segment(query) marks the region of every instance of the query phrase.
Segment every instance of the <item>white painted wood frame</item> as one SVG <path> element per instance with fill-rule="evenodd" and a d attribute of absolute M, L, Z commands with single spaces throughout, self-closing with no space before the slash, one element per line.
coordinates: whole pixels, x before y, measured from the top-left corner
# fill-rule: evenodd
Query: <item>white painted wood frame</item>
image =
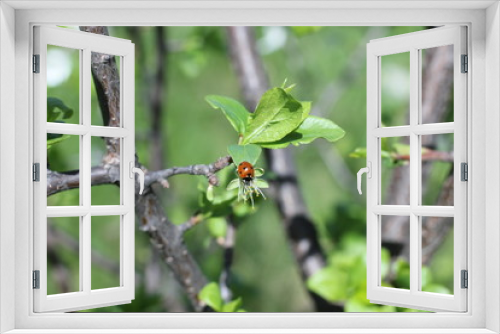
<path fill-rule="evenodd" d="M 367 47 L 367 161 L 372 167 L 372 177 L 367 179 L 367 297 L 374 303 L 436 311 L 466 311 L 467 290 L 461 288 L 461 270 L 467 270 L 467 224 L 467 182 L 462 182 L 460 177 L 461 163 L 467 163 L 467 130 L 466 121 L 467 99 L 467 73 L 461 73 L 461 55 L 467 54 L 466 43 L 466 27 L 450 26 L 370 41 Z M 452 295 L 433 293 L 422 291 L 421 282 L 422 263 L 421 232 L 421 220 L 424 216 L 453 218 L 454 252 L 454 279 Z M 422 49 L 453 45 L 454 123 L 422 124 L 421 115 L 422 103 L 421 99 L 422 83 Z M 435 206 L 423 206 L 421 202 L 421 135 L 438 134 L 454 133 L 454 206 L 447 207 Z M 381 261 L 382 215 L 395 215 L 408 216 L 410 221 L 409 233 L 410 249 L 410 290 L 382 286 L 381 277 Z M 381 94 L 382 90 L 381 71 L 382 56 L 409 52 L 410 61 L 409 74 L 409 126 L 384 127 L 381 122 L 382 111 Z M 410 205 L 382 205 L 382 173 L 381 138 L 393 136 L 408 136 L 410 141 L 410 156 L 409 171 L 410 185 Z"/>
<path fill-rule="evenodd" d="M 250 1 L 78 1 L 5 1 L 0 2 L 0 96 L 0 183 L 1 246 L 0 251 L 0 332 L 16 334 L 53 333 L 340 333 L 498 333 L 500 329 L 500 231 L 500 174 L 497 169 L 500 164 L 500 112 L 500 13 L 498 1 Z M 351 25 L 378 26 L 401 25 L 406 26 L 464 24 L 468 26 L 470 63 L 468 112 L 469 155 L 469 181 L 468 235 L 469 267 L 468 311 L 464 313 L 400 314 L 365 314 L 361 313 L 323 314 L 298 313 L 294 314 L 138 314 L 33 314 L 31 281 L 32 225 L 31 199 L 26 200 L 26 194 L 32 194 L 31 168 L 32 158 L 32 102 L 26 97 L 31 95 L 31 31 L 35 24 L 64 24 L 69 25 L 202 25 L 308 25 L 347 26 Z M 12 199 L 12 187 L 17 189 Z"/>
<path fill-rule="evenodd" d="M 134 278 L 135 184 L 135 180 L 129 177 L 129 163 L 135 161 L 134 120 L 134 46 L 130 41 L 62 28 L 38 26 L 34 28 L 34 53 L 40 55 L 40 72 L 33 74 L 34 94 L 34 162 L 40 164 L 40 181 L 34 183 L 34 270 L 40 270 L 40 289 L 34 289 L 34 312 L 63 312 L 93 308 L 102 306 L 129 303 L 134 297 L 135 291 Z M 80 230 L 79 237 L 79 292 L 47 295 L 47 219 L 51 217 L 79 217 Z M 47 123 L 47 48 L 48 44 L 79 51 L 79 124 Z M 47 150 L 46 137 L 47 133 L 79 135 L 80 206 L 47 207 Z M 122 77 L 120 81 L 121 127 L 91 126 L 91 52 L 98 52 L 121 57 L 120 70 Z M 115 215 L 120 217 L 120 268 L 120 286 L 106 289 L 91 290 L 91 216 L 103 216 Z M 100 136 L 120 138 L 120 205 L 91 206 L 91 136 Z"/>

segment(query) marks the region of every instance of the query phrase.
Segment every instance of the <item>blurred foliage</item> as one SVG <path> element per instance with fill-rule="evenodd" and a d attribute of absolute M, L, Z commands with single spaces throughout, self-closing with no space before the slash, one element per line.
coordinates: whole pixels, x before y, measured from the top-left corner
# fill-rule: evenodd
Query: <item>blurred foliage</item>
<path fill-rule="evenodd" d="M 217 283 L 212 282 L 208 284 L 200 291 L 199 296 L 200 300 L 217 312 L 246 312 L 241 307 L 242 302 L 241 297 L 231 301 L 227 303 L 224 303 L 220 293 L 220 289 Z"/>
<path fill-rule="evenodd" d="M 366 217 L 365 198 L 356 193 L 355 173 L 365 165 L 366 121 L 366 45 L 370 40 L 421 30 L 425 27 L 256 27 L 257 43 L 272 85 L 280 88 L 284 78 L 299 84 L 293 91 L 295 101 L 314 101 L 310 106 L 299 103 L 312 116 L 326 119 L 325 128 L 338 124 L 345 132 L 345 136 L 333 145 L 326 141 L 313 141 L 310 145 L 294 147 L 298 176 L 304 199 L 318 231 L 321 246 L 328 257 L 328 266 L 309 279 L 306 286 L 330 300 L 344 303 L 346 312 L 388 312 L 413 310 L 370 304 L 366 297 Z M 236 101 L 242 100 L 238 82 L 230 61 L 225 29 L 220 27 L 165 27 L 168 53 L 165 59 L 156 59 L 156 27 L 110 27 L 110 35 L 131 40 L 136 45 L 136 94 L 135 99 L 136 149 L 139 161 L 148 167 L 150 160 L 151 113 L 149 100 L 154 66 L 158 60 L 165 62 L 166 85 L 161 89 L 164 103 L 161 125 L 165 156 L 164 167 L 209 163 L 226 154 L 227 148 L 238 143 L 241 136 L 251 129 L 240 121 L 242 105 Z M 210 189 L 205 177 L 177 176 L 169 179 L 170 187 L 161 194 L 165 210 L 172 221 L 179 224 L 188 220 L 199 210 L 205 221 L 186 233 L 186 244 L 210 282 L 218 282 L 223 265 L 223 250 L 216 242 L 225 236 L 227 228 L 226 215 L 232 211 L 237 229 L 230 287 L 235 298 L 230 306 L 217 302 L 217 288 L 210 284 L 218 310 L 239 310 L 243 306 L 248 312 L 309 312 L 313 308 L 291 251 L 277 210 L 272 201 L 258 201 L 258 209 L 249 214 L 250 207 L 234 200 L 236 193 L 224 189 L 235 175 L 235 168 L 227 168 L 219 173 L 221 187 Z M 146 268 L 151 261 L 157 261 L 147 235 L 136 231 L 136 295 L 131 304 L 88 310 L 96 312 L 167 312 L 172 299 L 184 309 L 192 309 L 171 274 L 162 267 L 162 285 L 155 292 L 146 289 Z M 58 99 L 75 112 L 64 122 L 79 123 L 79 63 L 72 54 L 66 56 L 72 70 L 63 82 L 48 87 L 47 96 Z M 449 235 L 424 271 L 427 285 L 433 291 L 448 289 L 449 276 L 441 274 L 453 266 L 453 245 Z M 70 138 L 49 149 L 49 163 L 63 170 L 73 170 L 79 146 Z M 392 266 L 386 250 L 382 250 L 383 272 L 398 278 L 385 283 L 403 287 L 408 264 L 404 259 L 394 259 Z M 92 247 L 104 256 L 117 260 L 106 251 L 120 246 L 113 231 L 103 231 L 104 235 L 93 241 Z M 384 123 L 404 122 L 405 117 L 404 101 L 393 101 L 395 106 L 384 113 Z M 79 189 L 49 196 L 50 205 L 66 205 L 79 199 Z M 78 257 L 59 247 L 57 251 L 64 255 L 63 262 L 70 270 L 72 280 L 78 281 Z M 107 267 L 92 266 L 92 280 L 116 279 L 116 273 Z M 385 142 L 383 155 L 390 164 L 397 152 L 406 148 Z M 98 203 L 105 203 L 111 192 L 103 187 L 93 187 L 92 198 Z M 79 226 L 61 217 L 66 232 L 77 239 Z M 99 116 L 95 89 L 92 88 L 92 124 L 98 124 Z M 93 165 L 102 156 L 105 146 L 92 141 Z M 392 72 L 404 77 L 406 69 L 405 59 L 395 62 Z M 58 292 L 60 287 L 49 278 L 50 291 Z M 230 122 L 216 113 L 211 107 L 222 110 Z M 257 166 L 267 169 L 265 159 L 259 159 Z M 274 176 L 266 171 L 265 178 L 272 181 Z M 439 172 L 432 182 L 439 182 Z M 301 136 L 307 138 L 307 127 Z M 49 275 L 55 269 L 49 265 Z"/>

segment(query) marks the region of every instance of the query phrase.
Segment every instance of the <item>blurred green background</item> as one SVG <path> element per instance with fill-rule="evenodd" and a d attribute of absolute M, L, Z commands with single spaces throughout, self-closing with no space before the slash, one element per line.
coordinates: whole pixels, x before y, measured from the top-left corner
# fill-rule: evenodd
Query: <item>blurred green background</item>
<path fill-rule="evenodd" d="M 312 114 L 331 119 L 346 131 L 346 136 L 333 145 L 319 139 L 310 145 L 294 148 L 300 186 L 310 213 L 319 233 L 320 243 L 328 259 L 328 266 L 309 283 L 326 299 L 343 304 L 346 312 L 413 311 L 408 309 L 371 304 L 366 299 L 365 235 L 366 231 L 366 198 L 356 192 L 356 172 L 365 165 L 365 159 L 349 157 L 353 151 L 366 145 L 366 45 L 369 40 L 417 31 L 426 27 L 275 27 L 255 27 L 258 47 L 272 86 L 280 86 L 285 78 L 296 85 L 293 92 L 298 99 L 313 102 Z M 227 96 L 243 101 L 238 82 L 230 61 L 225 29 L 221 27 L 163 27 L 167 49 L 164 70 L 162 138 L 164 157 L 162 168 L 212 162 L 225 155 L 227 146 L 236 143 L 235 133 L 221 113 L 211 108 L 203 98 L 210 93 Z M 244 309 L 250 312 L 313 312 L 313 307 L 297 267 L 277 210 L 272 200 L 259 202 L 257 210 L 238 225 L 234 257 L 231 288 L 235 297 L 242 297 Z M 136 229 L 136 298 L 131 304 L 90 310 L 100 312 L 152 312 L 191 311 L 189 303 L 165 265 L 156 257 L 146 234 Z M 153 65 L 157 62 L 157 27 L 109 27 L 110 35 L 132 41 L 136 45 L 135 88 L 136 151 L 140 162 L 147 167 L 151 165 L 150 147 L 151 113 L 149 100 Z M 59 218 L 50 224 L 59 238 L 67 238 L 70 242 L 48 243 L 56 259 L 49 259 L 48 292 L 77 291 L 79 270 L 78 257 L 78 221 L 73 218 Z M 102 261 L 92 266 L 92 288 L 100 288 L 116 285 L 119 262 L 119 234 L 116 225 L 118 217 L 94 217 L 92 227 L 92 249 Z M 48 51 L 48 59 L 53 58 L 53 78 L 48 83 L 48 96 L 59 98 L 76 113 L 66 122 L 78 124 L 78 53 L 51 46 Z M 180 175 L 169 179 L 170 189 L 160 190 L 165 210 L 171 221 L 179 224 L 188 220 L 198 208 L 198 184 L 205 181 L 203 177 Z M 209 232 L 206 224 L 200 224 L 186 234 L 186 244 L 209 280 L 218 282 L 223 263 L 223 250 Z M 453 262 L 453 241 L 451 232 L 425 269 L 426 279 L 444 292 L 452 292 Z M 78 138 L 71 138 L 49 148 L 48 157 L 51 168 L 60 171 L 78 169 Z M 115 185 L 92 187 L 92 205 L 117 203 L 120 192 Z M 399 123 L 406 118 L 407 101 L 396 97 L 388 101 L 391 106 L 383 116 L 384 124 Z M 382 253 L 383 270 L 388 271 L 391 263 L 399 278 L 410 274 L 405 259 L 391 259 L 385 248 Z M 48 197 L 49 205 L 75 205 L 79 204 L 78 189 Z M 408 78 L 408 60 L 401 56 L 394 61 L 392 71 L 404 81 Z M 100 137 L 92 140 L 92 164 L 98 164 L 106 149 Z M 94 88 L 92 88 L 92 119 L 94 125 L 101 119 Z M 148 288 L 148 277 L 160 277 L 160 283 Z M 405 279 L 393 281 L 391 285 L 405 288 Z M 72 283 L 61 283 L 61 270 L 65 273 Z M 222 178 L 227 180 L 235 170 L 225 169 Z M 442 182 L 445 176 L 433 173 L 436 182 Z M 258 167 L 265 167 L 265 161 L 261 160 Z"/>

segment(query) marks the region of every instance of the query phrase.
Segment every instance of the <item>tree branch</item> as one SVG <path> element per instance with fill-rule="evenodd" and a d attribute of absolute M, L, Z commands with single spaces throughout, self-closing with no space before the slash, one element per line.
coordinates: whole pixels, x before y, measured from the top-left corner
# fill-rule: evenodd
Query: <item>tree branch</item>
<path fill-rule="evenodd" d="M 207 165 L 205 164 L 197 164 L 188 166 L 180 167 L 174 167 L 162 170 L 156 171 L 147 172 L 145 176 L 145 186 L 148 186 L 156 182 L 161 182 L 162 179 L 166 179 L 174 175 L 184 174 L 193 175 L 202 175 L 207 177 L 210 184 L 214 186 L 218 185 L 219 181 L 215 173 L 223 169 L 231 164 L 232 160 L 230 156 L 226 156 L 220 158 L 213 163 Z"/>
<path fill-rule="evenodd" d="M 265 150 L 266 156 L 270 170 L 277 176 L 276 181 L 272 183 L 275 193 L 274 199 L 278 207 L 304 281 L 325 266 L 326 261 L 319 244 L 316 229 L 308 213 L 298 185 L 293 153 L 290 148 L 275 150 Z M 246 105 L 249 110 L 254 110 L 263 93 L 268 89 L 269 85 L 262 62 L 257 52 L 254 33 L 251 27 L 236 27 L 227 27 L 231 59 L 237 74 Z M 309 290 L 317 311 L 340 311 L 344 308 L 329 303 Z"/>
<path fill-rule="evenodd" d="M 426 148 L 426 150 L 421 156 L 421 161 L 424 162 L 434 161 L 449 162 L 453 163 L 454 161 L 454 156 L 453 152 L 439 151 L 434 150 Z M 409 161 L 411 156 L 407 155 L 402 155 L 396 154 L 392 156 L 395 160 L 405 160 Z"/>

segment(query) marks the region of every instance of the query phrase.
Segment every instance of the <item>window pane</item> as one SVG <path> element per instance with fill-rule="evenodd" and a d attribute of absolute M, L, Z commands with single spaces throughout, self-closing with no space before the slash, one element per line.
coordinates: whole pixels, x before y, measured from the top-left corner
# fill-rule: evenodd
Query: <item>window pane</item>
<path fill-rule="evenodd" d="M 409 166 L 410 156 L 410 152 L 409 137 L 392 137 L 388 138 L 381 138 L 380 142 L 381 146 L 381 199 L 380 203 L 383 205 L 409 205 L 410 181 L 410 170 Z"/>
<path fill-rule="evenodd" d="M 79 255 L 80 244 L 79 241 L 80 217 L 60 217 L 56 218 L 47 218 L 47 295 L 80 291 L 79 280 L 79 266 L 80 262 Z"/>
<path fill-rule="evenodd" d="M 400 126 L 409 124 L 409 109 L 410 87 L 410 56 L 409 52 L 388 55 L 381 57 L 381 126 Z"/>
<path fill-rule="evenodd" d="M 91 187 L 91 205 L 120 205 L 120 179 L 121 171 L 120 150 L 121 138 L 110 138 L 92 137 L 91 140 L 92 168 L 98 168 L 103 171 L 104 175 L 97 176 L 93 178 L 93 183 L 102 179 L 106 179 L 106 183 L 109 178 L 115 183 L 109 184 L 95 185 Z"/>
<path fill-rule="evenodd" d="M 120 216 L 93 216 L 91 219 L 91 246 L 92 250 L 91 269 L 91 289 L 98 289 L 116 287 L 120 287 L 120 243 L 121 225 Z"/>
<path fill-rule="evenodd" d="M 381 216 L 381 265 L 380 270 L 382 286 L 386 286 L 404 289 L 410 289 L 410 267 L 408 253 L 410 242 L 409 230 L 410 220 L 410 216 Z"/>
<path fill-rule="evenodd" d="M 58 46 L 47 45 L 47 122 L 61 122 L 75 124 L 79 124 L 79 88 L 80 50 L 66 48 Z"/>
<path fill-rule="evenodd" d="M 74 186 L 78 187 L 80 182 L 79 169 L 79 164 L 80 138 L 76 135 L 67 135 L 47 133 L 47 168 L 48 188 L 53 189 L 53 193 L 48 195 L 47 202 L 47 206 L 76 206 L 80 205 L 79 193 L 79 189 L 74 189 L 68 190 L 67 186 Z M 63 177 L 67 179 L 64 188 L 58 180 L 59 174 L 64 174 Z"/>
<path fill-rule="evenodd" d="M 445 217 L 421 217 L 422 227 L 422 258 L 421 291 L 449 294 L 454 294 L 453 284 L 454 276 L 454 246 L 453 239 L 454 235 L 453 226 L 453 218 Z"/>
<path fill-rule="evenodd" d="M 430 123 L 449 122 L 453 122 L 454 118 L 453 107 L 454 100 L 453 99 L 454 84 L 453 77 L 453 45 L 443 46 L 421 50 L 422 78 L 422 112 L 421 119 L 423 124 Z"/>
<path fill-rule="evenodd" d="M 436 135 L 429 135 L 421 136 L 422 154 L 422 205 L 429 205 L 450 206 L 454 206 L 454 181 L 453 158 L 454 138 L 454 134 L 440 134 Z"/>
<path fill-rule="evenodd" d="M 106 82 L 106 86 L 111 88 L 105 92 L 102 89 L 102 82 L 95 83 L 96 76 L 94 74 L 93 77 L 91 91 L 91 125 L 120 127 L 120 109 L 121 103 L 116 104 L 112 103 L 113 106 L 117 105 L 119 110 L 102 110 L 99 100 L 104 97 L 103 94 L 105 94 L 107 99 L 114 101 L 120 101 L 121 92 L 120 79 L 120 69 L 121 57 L 117 56 L 94 52 L 93 51 L 91 56 L 92 66 L 92 70 L 93 74 L 97 73 L 97 77 Z M 107 103 L 105 108 L 109 108 Z M 113 117 L 113 115 L 117 115 L 117 117 Z"/>

